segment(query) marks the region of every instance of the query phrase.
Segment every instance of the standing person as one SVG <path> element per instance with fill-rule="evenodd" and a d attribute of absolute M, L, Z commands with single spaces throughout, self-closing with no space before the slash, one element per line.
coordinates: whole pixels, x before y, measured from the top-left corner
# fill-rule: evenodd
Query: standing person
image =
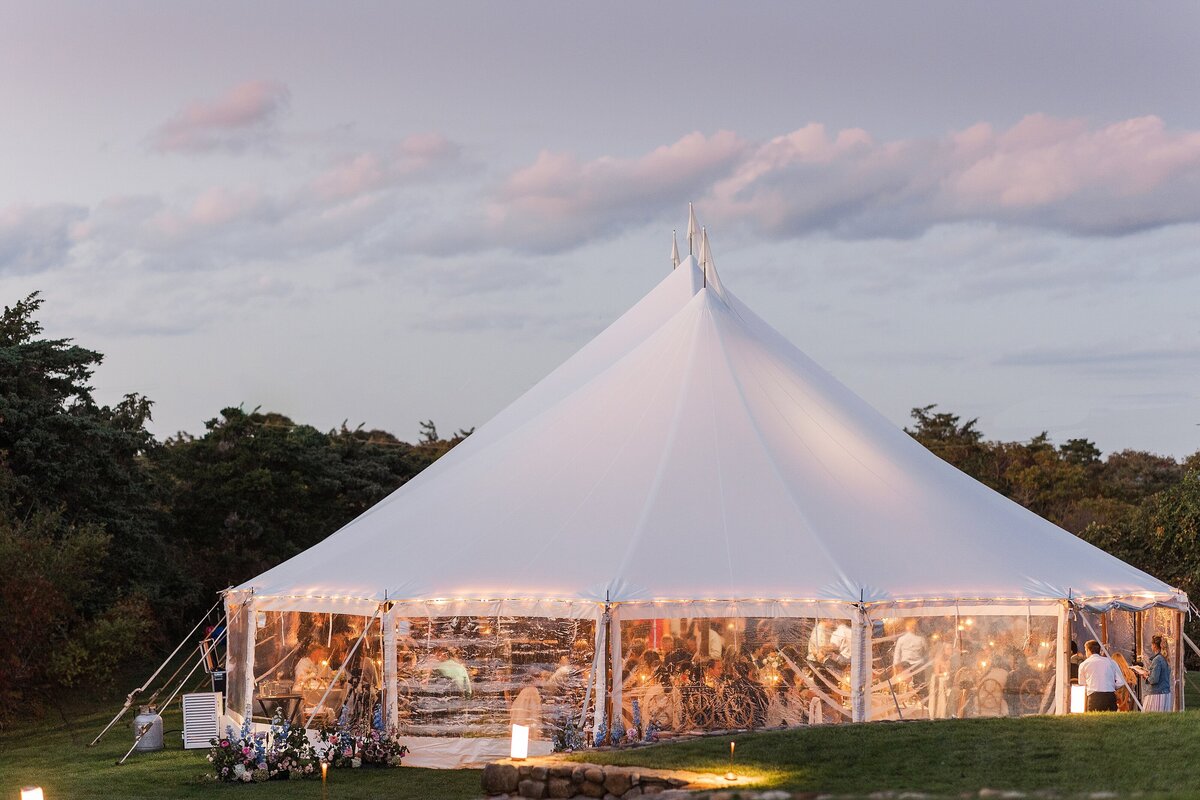
<path fill-rule="evenodd" d="M 926 639 L 917 632 L 918 622 L 915 618 L 908 618 L 905 622 L 905 632 L 898 637 L 895 643 L 893 654 L 893 672 L 897 676 L 909 671 L 911 682 L 919 697 L 923 699 L 925 695 L 928 649 Z"/>
<path fill-rule="evenodd" d="M 1079 683 L 1086 687 L 1086 711 L 1118 711 L 1116 693 L 1117 689 L 1123 686 L 1124 682 L 1117 666 L 1113 661 L 1102 653 L 1100 644 L 1095 640 L 1088 640 L 1084 647 L 1089 656 L 1078 666 Z"/>
<path fill-rule="evenodd" d="M 1172 693 L 1172 677 L 1171 668 L 1166 657 L 1165 646 L 1162 636 L 1156 634 L 1151 638 L 1152 655 L 1147 682 L 1147 693 L 1143 705 L 1143 712 L 1168 712 L 1173 710 Z"/>

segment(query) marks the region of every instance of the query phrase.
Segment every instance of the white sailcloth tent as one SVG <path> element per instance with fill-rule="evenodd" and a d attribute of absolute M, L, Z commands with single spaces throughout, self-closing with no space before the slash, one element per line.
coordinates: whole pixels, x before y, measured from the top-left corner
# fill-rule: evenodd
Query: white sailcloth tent
<path fill-rule="evenodd" d="M 505 675 L 507 699 L 525 678 L 546 699 L 546 673 L 571 674 L 575 689 L 555 695 L 567 720 L 588 720 L 588 733 L 610 735 L 613 728 L 658 726 L 722 727 L 729 719 L 688 719 L 688 684 L 726 691 L 711 670 L 738 670 L 759 709 L 745 718 L 756 724 L 1067 710 L 1067 661 L 1073 626 L 1129 613 L 1131 650 L 1154 630 L 1177 640 L 1187 597 L 1179 591 L 1051 524 L 946 464 L 888 421 L 748 309 L 719 279 L 702 233 L 697 254 L 683 259 L 659 285 L 589 344 L 424 472 L 319 544 L 226 593 L 232 640 L 230 710 L 261 713 L 251 702 L 304 638 L 333 641 L 334 617 L 363 618 L 350 632 L 378 645 L 380 700 L 391 725 L 436 718 L 427 689 L 440 664 L 462 663 L 480 687 Z M 461 705 L 463 724 L 414 726 L 414 763 L 449 765 L 478 762 L 505 748 L 502 701 L 477 715 L 482 689 Z M 891 654 L 908 617 L 924 642 L 923 665 L 894 666 Z M 665 643 L 687 642 L 690 674 L 664 672 Z M 558 642 L 539 654 L 492 640 Z M 842 640 L 830 646 L 820 619 L 842 620 Z M 1009 683 L 1024 669 L 1039 679 L 1019 696 Z M 987 679 L 1001 688 L 994 708 L 982 699 Z M 545 627 L 569 623 L 574 633 L 546 637 Z M 530 620 L 541 620 L 541 637 L 524 635 Z M 631 716 L 630 695 L 641 698 L 638 720 Z M 836 664 L 821 666 L 825 647 Z"/>

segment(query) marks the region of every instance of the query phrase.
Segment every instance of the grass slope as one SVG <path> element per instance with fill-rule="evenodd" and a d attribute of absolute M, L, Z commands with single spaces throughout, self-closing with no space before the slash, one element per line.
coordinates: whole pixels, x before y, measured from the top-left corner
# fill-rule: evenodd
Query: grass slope
<path fill-rule="evenodd" d="M 762 777 L 764 786 L 786 790 L 858 794 L 889 790 L 954 795 L 987 787 L 1028 792 L 1046 788 L 1064 795 L 1105 791 L 1157 797 L 1200 798 L 1200 711 L 1174 715 L 1094 714 L 1084 716 L 1013 719 L 952 720 L 827 727 L 701 739 L 634 750 L 589 754 L 586 760 L 609 764 L 724 772 L 728 765 L 729 740 L 737 741 L 737 772 Z"/>

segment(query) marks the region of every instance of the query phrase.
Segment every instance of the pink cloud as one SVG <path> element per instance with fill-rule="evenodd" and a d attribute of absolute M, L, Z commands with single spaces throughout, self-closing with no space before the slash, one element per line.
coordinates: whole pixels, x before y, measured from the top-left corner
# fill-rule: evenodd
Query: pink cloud
<path fill-rule="evenodd" d="M 1005 131 L 983 123 L 936 138 L 876 142 L 863 131 L 851 130 L 832 135 L 821 125 L 812 125 L 749 149 L 730 174 L 714 182 L 704 198 L 708 214 L 715 219 L 744 221 L 767 235 L 790 236 L 821 229 L 846 237 L 914 235 L 936 224 L 978 220 L 1040 227 L 1084 235 L 1121 233 L 1200 219 L 1200 132 L 1171 130 L 1156 116 L 1136 118 L 1097 127 L 1080 120 L 1060 119 L 1039 114 L 1026 117 Z"/>
<path fill-rule="evenodd" d="M 408 136 L 396 145 L 382 150 L 361 152 L 342 159 L 314 179 L 308 187 L 316 197 L 326 201 L 337 201 L 349 199 L 430 175 L 457 162 L 460 154 L 460 146 L 438 133 L 423 133 Z"/>
<path fill-rule="evenodd" d="M 487 225 L 497 240 L 525 249 L 555 250 L 595 233 L 617 230 L 646 220 L 700 192 L 717 177 L 729 170 L 745 152 L 746 143 L 733 132 L 721 131 L 711 136 L 691 132 L 672 144 L 661 146 L 633 160 L 606 156 L 584 162 L 571 154 L 542 151 L 531 165 L 510 174 L 486 210 Z"/>
<path fill-rule="evenodd" d="M 237 152 L 269 146 L 274 136 L 276 120 L 290 102 L 290 92 L 284 84 L 269 80 L 254 80 L 237 85 L 217 99 L 191 103 L 160 126 L 151 137 L 151 148 L 161 152 L 203 153 L 217 151 Z"/>

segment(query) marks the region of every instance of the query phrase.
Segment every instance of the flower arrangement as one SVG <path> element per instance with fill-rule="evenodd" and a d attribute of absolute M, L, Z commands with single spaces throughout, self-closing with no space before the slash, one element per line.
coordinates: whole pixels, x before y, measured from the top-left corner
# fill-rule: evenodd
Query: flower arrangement
<path fill-rule="evenodd" d="M 319 776 L 322 761 L 334 768 L 344 767 L 357 768 L 364 764 L 380 766 L 399 766 L 409 749 L 399 742 L 394 732 L 375 728 L 362 732 L 351 732 L 344 714 L 337 727 L 319 730 L 314 744 L 303 727 L 292 727 L 277 711 L 268 732 L 254 733 L 248 719 L 238 733 L 231 726 L 226 728 L 226 737 L 209 740 L 212 748 L 208 757 L 213 766 L 212 779 L 223 782 L 259 782 L 274 780 L 313 778 Z"/>

